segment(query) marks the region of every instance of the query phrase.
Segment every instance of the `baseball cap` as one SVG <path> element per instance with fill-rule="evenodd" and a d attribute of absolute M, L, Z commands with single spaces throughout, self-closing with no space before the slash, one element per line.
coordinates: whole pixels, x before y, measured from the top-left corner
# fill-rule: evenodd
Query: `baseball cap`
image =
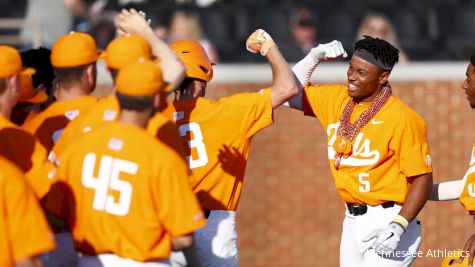
<path fill-rule="evenodd" d="M 116 88 L 118 92 L 124 95 L 137 97 L 146 96 L 151 96 L 159 92 L 164 91 L 169 88 L 167 83 L 164 82 L 160 68 L 156 63 L 148 59 L 140 58 L 138 61 L 119 70 L 116 80 Z"/>
<path fill-rule="evenodd" d="M 96 43 L 92 36 L 86 33 L 76 32 L 71 32 L 64 35 L 57 40 L 54 44 L 52 48 L 51 55 L 51 62 L 54 67 L 75 67 L 92 63 L 98 60 L 100 53 L 96 47 Z"/>
<path fill-rule="evenodd" d="M 4 78 L 12 76 L 18 74 L 22 74 L 31 75 L 35 73 L 35 70 L 32 68 L 23 68 L 22 61 L 19 52 L 15 48 L 8 46 L 4 45 L 0 45 L 0 78 Z"/>
<path fill-rule="evenodd" d="M 20 74 L 20 90 L 18 100 L 18 102 L 29 103 L 41 103 L 45 102 L 48 98 L 48 96 L 44 91 L 40 90 L 36 90 L 33 86 L 32 77 L 29 75 L 22 74 L 21 76 Z"/>
<path fill-rule="evenodd" d="M 107 66 L 112 69 L 120 69 L 136 61 L 140 58 L 151 59 L 152 55 L 151 47 L 145 38 L 137 35 L 125 35 L 117 38 L 110 42 L 105 51 L 103 57 L 105 58 Z"/>

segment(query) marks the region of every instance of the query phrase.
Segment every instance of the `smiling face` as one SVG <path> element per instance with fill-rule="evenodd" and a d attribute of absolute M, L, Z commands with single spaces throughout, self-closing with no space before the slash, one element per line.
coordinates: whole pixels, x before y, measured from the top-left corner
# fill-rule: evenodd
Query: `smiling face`
<path fill-rule="evenodd" d="M 475 109 L 475 66 L 470 63 L 469 62 L 466 72 L 466 78 L 462 85 L 462 89 L 464 90 L 470 105 L 472 109 Z"/>
<path fill-rule="evenodd" d="M 350 62 L 350 65 L 347 72 L 348 86 L 348 93 L 355 101 L 360 102 L 372 101 L 386 83 L 389 76 L 389 71 L 385 71 L 377 66 L 357 56 L 353 56 Z"/>

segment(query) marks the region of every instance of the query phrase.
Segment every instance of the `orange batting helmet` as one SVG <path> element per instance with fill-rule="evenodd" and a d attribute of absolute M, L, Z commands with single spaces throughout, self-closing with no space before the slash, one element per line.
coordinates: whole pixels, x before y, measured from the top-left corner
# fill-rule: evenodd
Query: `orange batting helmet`
<path fill-rule="evenodd" d="M 199 42 L 195 41 L 187 40 L 173 42 L 170 46 L 175 52 L 185 65 L 187 70 L 186 75 L 190 78 L 195 78 L 203 80 L 208 82 L 213 78 L 213 73 L 212 64 L 209 58 L 204 49 Z"/>
<path fill-rule="evenodd" d="M 468 253 L 461 250 L 457 250 L 451 255 L 449 254 L 444 260 L 442 264 L 442 267 L 468 267 Z M 458 263 L 458 258 L 459 260 L 460 256 L 465 256 L 463 261 L 462 263 Z"/>

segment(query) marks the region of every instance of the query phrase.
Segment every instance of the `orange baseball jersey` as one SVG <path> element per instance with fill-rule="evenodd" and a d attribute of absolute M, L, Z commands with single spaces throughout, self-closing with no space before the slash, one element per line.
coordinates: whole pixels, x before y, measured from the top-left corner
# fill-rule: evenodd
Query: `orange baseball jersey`
<path fill-rule="evenodd" d="M 45 110 L 25 122 L 22 127 L 29 132 L 36 136 L 49 153 L 61 134 L 63 130 L 70 121 L 74 119 L 80 114 L 97 102 L 97 98 L 90 96 L 84 96 L 76 99 L 65 101 L 58 101 L 53 103 Z"/>
<path fill-rule="evenodd" d="M 346 85 L 333 85 L 319 86 L 307 86 L 303 96 L 304 114 L 318 117 L 326 132 L 328 143 L 328 155 L 330 166 L 338 192 L 345 203 L 354 203 L 376 205 L 391 201 L 401 204 L 403 203 L 412 182 L 411 177 L 432 172 L 431 159 L 427 142 L 425 121 L 415 112 L 403 103 L 400 99 L 393 95 L 368 124 L 363 127 L 352 143 L 352 151 L 348 157 L 343 157 L 338 171 L 334 166 L 335 153 L 333 146 L 343 110 L 350 99 Z M 353 124 L 370 105 L 367 101 L 356 105 L 351 117 L 351 121 Z"/>
<path fill-rule="evenodd" d="M 116 119 L 119 112 L 119 105 L 115 95 L 110 95 L 103 98 L 83 112 L 76 118 L 68 124 L 55 144 L 52 150 L 56 158 L 59 158 L 65 148 L 69 143 L 87 132 L 88 132 L 107 121 L 112 121 Z"/>
<path fill-rule="evenodd" d="M 54 171 L 54 167 L 52 163 L 48 161 L 46 149 L 39 143 L 33 135 L 17 126 L 0 114 L 0 156 L 2 156 L 14 163 L 20 170 L 22 170 L 33 189 L 37 197 L 40 199 L 48 192 L 51 184 L 51 181 L 48 176 Z"/>
<path fill-rule="evenodd" d="M 118 122 L 109 122 L 78 138 L 65 149 L 60 159 L 58 178 L 62 186 L 56 187 L 61 189 L 66 200 L 61 204 L 67 207 L 63 211 L 47 205 L 48 210 L 68 221 L 78 251 L 89 256 L 104 253 L 113 253 L 121 257 L 142 261 L 168 258 L 171 248 L 171 237 L 192 233 L 206 224 L 203 214 L 188 182 L 188 169 L 185 161 L 165 145 L 161 143 L 143 129 Z"/>
<path fill-rule="evenodd" d="M 0 158 L 0 266 L 12 266 L 20 260 L 40 255 L 55 248 L 53 237 L 42 211 L 33 192 L 23 176 L 22 171 L 4 158 Z"/>
<path fill-rule="evenodd" d="M 205 210 L 236 210 L 239 200 L 252 137 L 259 131 L 273 123 L 273 112 L 270 94 L 270 89 L 252 93 L 243 93 L 223 98 L 217 102 L 204 98 L 200 98 L 169 104 L 163 114 L 176 123 L 184 144 L 188 162 L 192 172 L 194 182 L 193 190 Z M 154 117 L 148 125 L 153 126 Z M 148 131 L 155 132 L 150 126 Z"/>
<path fill-rule="evenodd" d="M 83 134 L 92 130 L 109 121 L 115 120 L 118 116 L 120 111 L 119 104 L 116 97 L 114 95 L 110 95 L 100 100 L 88 110 L 84 112 L 67 126 L 56 143 L 52 150 L 56 158 L 60 158 L 62 153 L 69 143 L 75 140 Z M 185 154 L 183 146 L 179 139 L 178 129 L 175 124 L 159 113 L 157 113 L 151 127 L 148 127 L 156 130 L 152 134 L 158 138 L 163 143 L 174 150 L 180 157 L 185 158 Z"/>
<path fill-rule="evenodd" d="M 466 173 L 464 179 L 466 176 L 466 180 L 462 194 L 460 196 L 460 201 L 461 203 L 466 209 L 469 214 L 474 215 L 475 213 L 475 190 L 474 186 L 475 182 L 475 145 L 474 143 L 472 150 L 470 164 L 470 166 Z"/>

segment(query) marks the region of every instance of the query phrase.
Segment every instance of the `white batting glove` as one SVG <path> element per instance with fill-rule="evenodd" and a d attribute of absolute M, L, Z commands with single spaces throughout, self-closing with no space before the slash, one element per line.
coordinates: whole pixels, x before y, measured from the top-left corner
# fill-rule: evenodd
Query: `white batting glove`
<path fill-rule="evenodd" d="M 270 35 L 265 31 L 261 29 L 257 29 L 259 30 L 254 31 L 248 38 L 246 42 L 246 49 L 251 52 L 254 53 L 260 52 L 261 53 L 264 57 L 271 48 L 276 46 L 276 45 Z"/>
<path fill-rule="evenodd" d="M 362 240 L 364 242 L 372 242 L 371 248 L 375 250 L 377 254 L 388 254 L 394 252 L 398 245 L 400 241 L 401 236 L 405 231 L 403 227 L 396 223 L 392 222 L 384 229 L 377 229 L 370 233 L 367 237 Z"/>
<path fill-rule="evenodd" d="M 309 53 L 316 62 L 328 60 L 336 59 L 340 57 L 346 58 L 347 54 L 343 47 L 341 42 L 336 40 L 331 41 L 333 42 L 322 44 L 320 44 L 312 49 Z"/>

